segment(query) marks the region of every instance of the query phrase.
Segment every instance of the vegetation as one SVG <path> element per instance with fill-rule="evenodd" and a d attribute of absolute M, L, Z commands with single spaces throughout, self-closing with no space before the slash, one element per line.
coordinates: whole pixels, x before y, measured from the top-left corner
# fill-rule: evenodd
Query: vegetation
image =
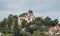
<path fill-rule="evenodd" d="M 33 22 L 27 23 L 27 21 L 23 20 L 22 23 L 22 27 L 19 27 L 18 22 L 18 16 L 17 15 L 13 15 L 11 14 L 7 17 L 9 18 L 6 18 L 2 21 L 0 23 L 0 31 L 2 34 L 2 36 L 49 36 L 44 34 L 46 33 L 44 32 L 47 32 L 49 27 L 54 26 L 58 24 L 58 19 L 52 20 L 50 19 L 52 18 L 47 17 L 43 19 L 40 17 L 36 17 L 35 20 L 31 21 Z M 24 13 L 19 16 L 23 16 L 27 13 Z M 23 30 L 25 31 L 22 31 Z"/>

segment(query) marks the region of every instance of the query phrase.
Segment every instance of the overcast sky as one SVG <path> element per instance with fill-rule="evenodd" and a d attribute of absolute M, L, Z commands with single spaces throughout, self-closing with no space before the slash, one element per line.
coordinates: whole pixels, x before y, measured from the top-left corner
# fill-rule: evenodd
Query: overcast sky
<path fill-rule="evenodd" d="M 55 18 L 59 20 L 60 22 L 60 0 L 0 0 L 0 21 L 7 17 L 9 14 L 15 14 L 13 15 L 17 14 L 18 15 L 25 12 L 29 12 L 28 11 L 30 8 L 33 12 L 35 16 L 41 16 L 45 17 L 48 16 L 53 19 L 55 19 Z"/>

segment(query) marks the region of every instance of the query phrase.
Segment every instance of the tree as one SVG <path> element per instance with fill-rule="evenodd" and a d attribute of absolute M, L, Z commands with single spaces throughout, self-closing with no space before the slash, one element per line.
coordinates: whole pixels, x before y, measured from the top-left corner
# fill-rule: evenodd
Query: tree
<path fill-rule="evenodd" d="M 39 29 L 35 31 L 34 32 L 32 35 L 33 36 L 45 36 L 45 33 L 43 31 L 42 33 Z"/>
<path fill-rule="evenodd" d="M 14 33 L 14 36 L 20 36 L 20 29 L 18 25 L 18 16 L 16 14 L 14 17 L 14 24 L 15 22 L 14 27 L 14 31 L 13 29 Z"/>
<path fill-rule="evenodd" d="M 43 19 L 40 17 L 36 17 L 38 18 L 34 18 L 36 19 L 32 21 L 32 24 L 35 24 L 39 26 L 43 25 L 42 22 L 43 24 Z M 37 24 L 37 22 L 38 22 L 38 23 Z"/>
<path fill-rule="evenodd" d="M 14 36 L 20 36 L 20 29 L 17 24 L 16 26 L 15 24 L 14 29 Z"/>
<path fill-rule="evenodd" d="M 8 18 L 8 26 L 11 30 L 11 25 L 13 24 L 13 20 L 14 16 L 10 14 Z"/>
<path fill-rule="evenodd" d="M 54 25 L 58 24 L 58 19 L 56 19 L 52 22 L 54 22 Z"/>
<path fill-rule="evenodd" d="M 44 23 L 47 27 L 47 25 L 52 25 L 50 24 L 51 22 L 51 18 L 49 18 L 48 15 L 45 19 L 44 17 Z"/>
<path fill-rule="evenodd" d="M 24 13 L 19 16 L 20 17 L 24 17 L 28 14 L 26 13 Z"/>
<path fill-rule="evenodd" d="M 7 23 L 7 18 L 5 18 L 2 22 L 1 26 L 2 28 L 2 33 L 4 33 L 5 35 L 6 31 Z"/>
<path fill-rule="evenodd" d="M 26 19 L 25 21 L 24 19 L 21 24 L 22 24 L 22 28 L 26 27 L 27 23 Z"/>
<path fill-rule="evenodd" d="M 21 35 L 19 36 L 32 36 L 29 32 L 23 31 L 25 32 L 21 31 L 20 33 Z"/>

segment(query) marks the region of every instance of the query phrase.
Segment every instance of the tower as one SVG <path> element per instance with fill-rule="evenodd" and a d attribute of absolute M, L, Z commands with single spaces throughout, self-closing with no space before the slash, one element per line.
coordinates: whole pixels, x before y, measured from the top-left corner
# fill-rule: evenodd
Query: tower
<path fill-rule="evenodd" d="M 33 16 L 33 11 L 31 10 L 28 11 L 28 16 Z"/>
<path fill-rule="evenodd" d="M 27 19 L 26 18 L 27 22 L 33 22 L 31 21 L 35 19 L 35 17 L 33 14 L 33 11 L 31 10 L 29 10 L 26 17 Z"/>

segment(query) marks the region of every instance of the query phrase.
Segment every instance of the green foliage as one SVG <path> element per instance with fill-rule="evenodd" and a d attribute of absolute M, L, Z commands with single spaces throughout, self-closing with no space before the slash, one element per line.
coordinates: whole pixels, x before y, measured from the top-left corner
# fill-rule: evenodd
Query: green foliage
<path fill-rule="evenodd" d="M 20 17 L 24 17 L 28 14 L 26 13 L 24 13 L 19 16 Z"/>
<path fill-rule="evenodd" d="M 22 24 L 22 28 L 23 28 L 27 25 L 27 21 L 25 20 L 23 20 L 21 24 Z"/>
<path fill-rule="evenodd" d="M 23 25 L 20 27 L 19 28 L 18 22 L 18 16 L 17 15 L 13 15 L 11 14 L 7 17 L 9 18 L 6 18 L 2 21 L 0 23 L 0 32 L 4 34 L 2 35 L 11 36 L 32 36 L 30 35 L 35 36 L 42 36 L 40 35 L 45 36 L 45 33 L 43 32 L 47 32 L 49 27 L 54 26 L 58 24 L 58 19 L 51 20 L 51 18 L 47 17 L 43 19 L 44 18 L 38 17 L 36 17 L 35 20 L 34 19 L 31 23 L 30 21 L 28 24 L 26 20 L 23 20 L 21 24 Z M 24 18 L 26 14 L 27 16 L 27 13 L 24 13 L 19 16 L 19 17 L 23 17 L 24 15 Z M 25 28 L 25 31 L 22 31 L 23 28 Z"/>
<path fill-rule="evenodd" d="M 17 24 L 16 26 L 15 24 L 14 29 L 14 36 L 20 36 L 20 29 Z"/>
<path fill-rule="evenodd" d="M 28 32 L 24 31 L 25 32 L 21 31 L 20 33 L 21 35 L 19 36 L 30 36 L 32 35 Z"/>
<path fill-rule="evenodd" d="M 40 32 L 38 29 L 36 32 L 35 30 L 32 36 L 45 36 L 45 33 L 44 32 Z"/>
<path fill-rule="evenodd" d="M 58 24 L 58 19 L 52 20 L 50 19 L 52 18 L 47 17 L 45 18 L 44 19 L 44 24 L 48 26 L 54 26 Z"/>

